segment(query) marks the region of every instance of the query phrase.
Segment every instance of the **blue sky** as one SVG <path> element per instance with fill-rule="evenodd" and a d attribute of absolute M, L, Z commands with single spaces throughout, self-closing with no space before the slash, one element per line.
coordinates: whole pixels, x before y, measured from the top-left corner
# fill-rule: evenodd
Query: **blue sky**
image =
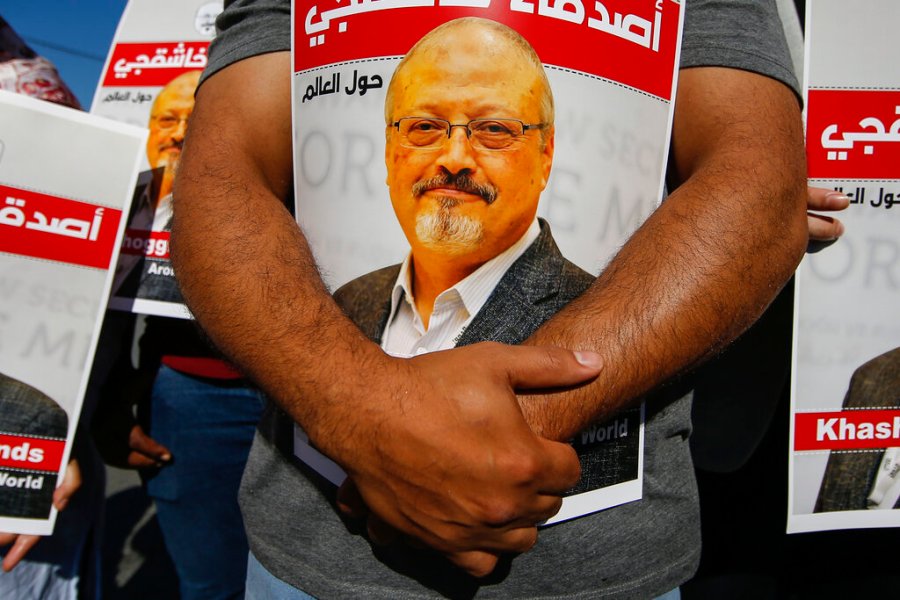
<path fill-rule="evenodd" d="M 0 13 L 33 49 L 53 62 L 66 82 L 78 98 L 84 109 L 88 110 L 119 20 L 127 0 L 0 0 Z"/>

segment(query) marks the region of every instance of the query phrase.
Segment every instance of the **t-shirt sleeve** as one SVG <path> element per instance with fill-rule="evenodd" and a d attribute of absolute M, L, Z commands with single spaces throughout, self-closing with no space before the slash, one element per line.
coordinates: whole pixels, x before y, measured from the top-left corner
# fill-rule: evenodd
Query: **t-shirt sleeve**
<path fill-rule="evenodd" d="M 799 97 L 800 87 L 793 71 L 792 63 L 781 20 L 774 0 L 687 0 L 681 54 L 681 68 L 705 66 L 722 66 L 750 71 L 776 79 L 789 86 Z"/>
<path fill-rule="evenodd" d="M 201 83 L 214 73 L 238 61 L 258 55 L 273 52 L 290 50 L 290 0 L 234 0 L 226 3 L 225 9 L 216 20 L 217 34 L 210 46 L 208 64 L 201 78 Z"/>

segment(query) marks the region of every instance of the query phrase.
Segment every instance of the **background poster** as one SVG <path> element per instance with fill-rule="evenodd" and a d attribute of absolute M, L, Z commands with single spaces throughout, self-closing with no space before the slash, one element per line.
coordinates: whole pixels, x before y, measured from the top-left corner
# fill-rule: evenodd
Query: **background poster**
<path fill-rule="evenodd" d="M 123 13 L 91 109 L 92 113 L 150 129 L 141 173 L 129 213 L 128 224 L 114 283 L 110 308 L 154 315 L 191 318 L 177 286 L 169 257 L 169 243 L 172 210 L 171 187 L 177 167 L 188 119 L 193 109 L 193 96 L 202 70 L 207 64 L 207 47 L 215 32 L 215 18 L 222 10 L 222 0 L 131 0 Z"/>
<path fill-rule="evenodd" d="M 439 24 L 468 15 L 498 21 L 518 31 L 537 52 L 548 78 L 555 102 L 555 148 L 549 178 L 538 203 L 538 216 L 548 221 L 563 256 L 594 275 L 660 202 L 672 111 L 682 14 L 681 3 L 671 0 L 610 0 L 606 2 L 497 0 L 371 0 L 329 3 L 312 0 L 294 1 L 294 52 L 293 56 L 294 158 L 298 221 L 306 233 L 326 283 L 332 291 L 366 273 L 402 262 L 411 249 L 393 210 L 387 184 L 385 98 L 393 72 L 412 45 Z M 622 451 L 620 464 L 631 465 L 626 482 L 599 491 L 608 495 L 591 499 L 593 510 L 640 498 L 642 443 L 637 442 Z M 617 432 L 642 431 L 640 408 L 619 415 L 622 421 L 596 427 L 582 435 L 585 446 L 619 440 Z M 295 450 L 304 459 L 327 471 L 327 464 L 298 431 Z M 567 501 L 558 519 L 563 519 L 576 502 Z M 339 482 L 343 473 L 331 470 L 332 479 Z"/>
<path fill-rule="evenodd" d="M 67 462 L 110 288 L 113 266 L 124 229 L 123 215 L 135 184 L 139 158 L 146 136 L 145 131 L 23 96 L 0 91 L 0 317 L 0 531 L 37 534 L 51 534 L 56 514 L 49 503 Z"/>
<path fill-rule="evenodd" d="M 900 197 L 900 71 L 896 64 L 892 25 L 900 19 L 900 5 L 889 0 L 867 0 L 850 4 L 836 0 L 817 0 L 807 3 L 807 139 L 810 185 L 843 190 L 852 202 L 841 218 L 847 231 L 838 242 L 821 253 L 808 255 L 798 271 L 797 281 L 788 532 L 900 525 L 900 511 L 894 509 L 900 491 L 899 464 L 894 447 L 900 446 L 900 313 L 897 309 L 900 289 L 900 207 L 892 206 Z M 855 40 L 866 39 L 866 43 L 834 44 L 835 39 Z"/>

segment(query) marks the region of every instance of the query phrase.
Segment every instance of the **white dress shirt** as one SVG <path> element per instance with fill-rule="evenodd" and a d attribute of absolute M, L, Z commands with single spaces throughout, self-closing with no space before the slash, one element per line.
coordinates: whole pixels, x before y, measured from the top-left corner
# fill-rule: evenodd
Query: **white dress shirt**
<path fill-rule="evenodd" d="M 470 322 L 483 306 L 505 273 L 538 237 L 540 233 L 540 227 L 536 219 L 521 238 L 504 251 L 484 264 L 471 274 L 437 296 L 427 330 L 416 308 L 412 293 L 411 270 L 411 255 L 407 256 L 402 265 L 392 292 L 391 311 L 382 338 L 382 348 L 388 353 L 395 356 L 406 357 L 454 347 Z"/>

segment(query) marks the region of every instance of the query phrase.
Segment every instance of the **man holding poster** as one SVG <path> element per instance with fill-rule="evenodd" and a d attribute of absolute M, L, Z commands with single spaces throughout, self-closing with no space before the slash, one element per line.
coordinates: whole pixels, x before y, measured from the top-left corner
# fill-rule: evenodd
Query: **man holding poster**
<path fill-rule="evenodd" d="M 572 449 L 555 443 L 619 411 L 721 347 L 752 322 L 791 273 L 805 246 L 802 131 L 785 49 L 774 5 L 690 3 L 683 67 L 709 67 L 682 71 L 674 127 L 672 183 L 681 185 L 633 237 L 592 286 L 526 341 L 581 351 L 479 344 L 405 359 L 390 358 L 363 337 L 326 295 L 304 237 L 280 202 L 291 192 L 290 89 L 286 26 L 272 27 L 286 9 L 263 1 L 252 10 L 239 1 L 218 21 L 225 29 L 212 51 L 212 76 L 202 86 L 176 189 L 175 257 L 185 295 L 207 332 L 254 376 L 318 447 L 346 469 L 371 511 L 383 522 L 438 552 L 411 551 L 402 543 L 373 548 L 363 536 L 351 535 L 321 497 L 297 507 L 297 489 L 308 499 L 311 479 L 284 455 L 274 406 L 262 423 L 245 477 L 243 499 L 252 551 L 249 591 L 297 588 L 320 597 L 427 597 L 436 595 L 502 597 L 652 597 L 669 591 L 691 576 L 698 557 L 697 507 L 686 440 L 689 432 L 688 399 L 649 400 L 645 499 L 542 530 L 538 546 L 536 524 L 556 510 L 560 493 L 578 477 Z M 514 389 L 566 387 L 587 380 L 591 383 L 568 393 L 515 397 Z M 457 126 L 479 115 L 440 116 Z M 437 555 L 444 556 L 481 579 L 466 576 Z M 750 32 L 736 25 L 751 19 L 759 25 Z M 368 523 L 375 540 L 380 532 L 377 520 Z M 273 31 L 263 40 L 251 32 Z"/>

